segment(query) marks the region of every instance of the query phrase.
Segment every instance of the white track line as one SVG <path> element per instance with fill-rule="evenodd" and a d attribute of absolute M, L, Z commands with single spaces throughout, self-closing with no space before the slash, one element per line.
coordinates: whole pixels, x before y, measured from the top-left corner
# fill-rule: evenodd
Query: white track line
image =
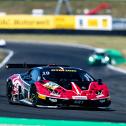
<path fill-rule="evenodd" d="M 13 55 L 15 53 L 11 50 L 7 49 L 2 49 L 1 51 L 8 53 L 8 54 L 0 64 L 0 68 L 2 68 L 10 59 Z"/>
<path fill-rule="evenodd" d="M 111 65 L 107 65 L 108 68 L 112 70 L 120 72 L 126 74 L 126 70 L 116 67 Z"/>

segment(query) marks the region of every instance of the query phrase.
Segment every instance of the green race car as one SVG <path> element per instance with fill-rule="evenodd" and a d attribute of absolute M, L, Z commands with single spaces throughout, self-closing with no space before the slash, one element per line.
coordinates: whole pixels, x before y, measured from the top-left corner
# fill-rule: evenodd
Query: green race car
<path fill-rule="evenodd" d="M 105 65 L 113 63 L 112 62 L 111 58 L 104 50 L 98 49 L 96 50 L 95 50 L 93 54 L 89 56 L 88 61 L 90 65 Z"/>
<path fill-rule="evenodd" d="M 101 49 L 97 48 L 99 49 L 95 49 L 93 54 L 89 56 L 88 61 L 89 64 L 92 65 L 105 65 L 110 64 L 115 65 L 122 64 L 126 63 L 126 59 L 120 51 L 113 49 Z"/>

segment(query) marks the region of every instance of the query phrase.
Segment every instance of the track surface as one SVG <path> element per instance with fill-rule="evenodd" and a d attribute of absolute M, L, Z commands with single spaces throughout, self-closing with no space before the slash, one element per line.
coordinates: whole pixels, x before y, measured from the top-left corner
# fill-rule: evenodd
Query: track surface
<path fill-rule="evenodd" d="M 108 68 L 104 67 L 92 67 L 88 66 L 87 62 L 87 58 L 92 52 L 92 51 L 80 48 L 62 46 L 54 45 L 47 45 L 43 44 L 39 45 L 31 44 L 24 44 L 8 43 L 7 49 L 11 49 L 14 51 L 14 55 L 9 62 L 10 63 L 25 63 L 23 62 L 32 63 L 40 63 L 44 64 L 46 63 L 67 64 L 73 66 L 80 67 L 84 69 L 93 75 L 97 78 L 101 78 L 107 83 L 110 90 L 112 101 L 112 105 L 110 106 L 110 110 L 105 110 L 101 109 L 97 110 L 83 109 L 51 109 L 37 108 L 33 108 L 28 106 L 14 105 L 9 105 L 5 96 L 6 92 L 5 87 L 6 78 L 10 75 L 17 72 L 20 72 L 20 70 L 14 69 L 7 70 L 3 67 L 0 71 L 0 117 L 4 117 L 35 118 L 46 119 L 52 119 L 73 120 L 84 120 L 101 121 L 122 122 L 126 122 L 126 75 L 121 73 L 110 70 Z"/>

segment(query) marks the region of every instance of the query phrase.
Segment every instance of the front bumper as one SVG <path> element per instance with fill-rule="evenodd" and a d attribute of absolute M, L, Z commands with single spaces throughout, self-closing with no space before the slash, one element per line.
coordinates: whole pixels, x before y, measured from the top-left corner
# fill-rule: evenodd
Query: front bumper
<path fill-rule="evenodd" d="M 73 99 L 59 99 L 48 97 L 47 96 L 45 100 L 41 99 L 39 99 L 39 103 L 41 104 L 41 103 L 45 105 L 54 105 L 67 106 L 71 106 L 71 105 L 83 107 L 108 107 L 111 103 L 111 102 L 110 98 L 101 99 L 95 100 L 81 100 L 75 99 L 77 100 Z"/>
<path fill-rule="evenodd" d="M 89 62 L 89 64 L 94 65 L 105 65 L 109 62 L 102 62 L 101 58 L 100 60 L 96 60 L 92 62 Z"/>
<path fill-rule="evenodd" d="M 61 101 L 59 101 L 63 104 L 70 105 L 75 105 L 85 107 L 108 107 L 111 103 L 111 101 L 107 99 L 91 100 L 74 100 L 73 99 L 66 101 L 67 100 Z"/>

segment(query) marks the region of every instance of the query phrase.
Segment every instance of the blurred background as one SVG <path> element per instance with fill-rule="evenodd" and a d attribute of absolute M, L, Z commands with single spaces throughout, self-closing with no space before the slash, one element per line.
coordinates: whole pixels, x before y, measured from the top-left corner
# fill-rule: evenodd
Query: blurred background
<path fill-rule="evenodd" d="M 8 54 L 7 49 L 14 50 L 15 55 L 11 58 L 10 62 L 15 63 L 15 62 L 19 63 L 25 61 L 37 62 L 50 61 L 54 62 L 74 64 L 74 65 L 84 67 L 89 70 L 94 74 L 105 79 L 109 85 L 113 100 L 113 108 L 115 109 L 108 113 L 101 113 L 101 111 L 94 111 L 94 115 L 90 110 L 86 114 L 84 110 L 85 117 L 92 117 L 94 120 L 94 116 L 99 122 L 98 118 L 106 119 L 106 121 L 111 120 L 120 120 L 122 119 L 125 123 L 125 116 L 126 112 L 124 111 L 126 104 L 125 95 L 125 74 L 113 71 L 105 67 L 91 67 L 89 66 L 97 62 L 100 58 L 100 63 L 113 65 L 116 68 L 120 68 L 124 70 L 124 73 L 126 73 L 126 11 L 126 0 L 0 0 L 0 63 Z M 5 87 L 4 82 L 8 73 L 3 67 L 1 70 L 1 79 L 3 82 L 3 87 L 1 87 L 1 91 L 3 94 Z M 86 53 L 84 48 L 80 48 L 83 46 L 87 47 L 88 49 L 97 48 L 103 49 L 101 53 L 94 54 L 92 50 L 88 50 Z M 70 53 L 70 47 L 65 47 L 51 46 L 50 44 L 74 45 L 74 47 L 81 47 L 79 48 L 72 48 Z M 1 110 L 3 111 L 4 106 L 7 105 L 6 100 L 4 95 L 1 95 L 0 98 L 2 102 Z M 35 43 L 45 43 L 41 45 L 41 46 Z M 15 117 L 17 112 L 11 114 Z M 69 113 L 73 115 L 79 115 L 68 112 L 66 115 Z M 54 114 L 53 112 L 54 118 L 56 113 L 54 109 Z M 41 56 L 45 57 L 40 61 Z M 58 110 L 58 114 L 63 113 Z M 119 113 L 115 113 L 117 109 Z M 48 114 L 46 110 L 45 109 L 45 113 Z M 33 45 L 28 43 L 32 43 L 33 41 Z M 4 81 L 2 80 L 4 75 Z M 12 111 L 15 111 L 15 107 Z M 23 109 L 24 111 L 29 109 Z M 9 109 L 8 113 L 11 113 Z M 27 116 L 27 110 L 25 114 Z M 31 112 L 29 115 L 32 116 Z M 97 113 L 100 114 L 98 117 Z M 11 108 L 10 106 L 6 108 Z M 19 106 L 19 111 L 21 111 Z M 20 116 L 20 113 L 17 114 Z M 34 110 L 33 113 L 34 116 Z"/>
<path fill-rule="evenodd" d="M 115 18 L 126 18 L 125 8 L 126 6 L 126 1 L 124 0 L 93 0 L 95 1 L 89 0 L 70 0 L 70 5 L 72 9 L 72 14 L 76 15 L 85 14 L 86 12 L 87 11 L 95 9 L 97 10 L 97 13 L 95 14 L 110 14 Z M 12 14 L 31 14 L 34 8 L 35 9 L 41 9 L 43 10 L 43 14 L 55 14 L 55 10 L 57 6 L 58 2 L 58 0 L 0 0 L 0 11 L 1 13 Z M 66 7 L 65 2 L 63 2 L 61 10 L 61 14 L 68 14 Z"/>
<path fill-rule="evenodd" d="M 115 49 L 121 52 L 124 58 L 126 55 L 126 42 L 125 44 L 126 38 L 126 9 L 125 11 L 126 4 L 126 0 L 97 0 L 91 1 L 93 0 L 0 0 L 0 39 L 1 37 L 0 45 L 5 45 L 7 41 L 24 41 L 24 40 L 28 42 L 32 41 L 39 42 L 46 42 L 57 43 L 61 42 L 66 44 L 70 43 L 74 43 L 88 45 L 98 48 L 109 49 Z M 125 61 L 118 66 L 125 67 Z"/>

